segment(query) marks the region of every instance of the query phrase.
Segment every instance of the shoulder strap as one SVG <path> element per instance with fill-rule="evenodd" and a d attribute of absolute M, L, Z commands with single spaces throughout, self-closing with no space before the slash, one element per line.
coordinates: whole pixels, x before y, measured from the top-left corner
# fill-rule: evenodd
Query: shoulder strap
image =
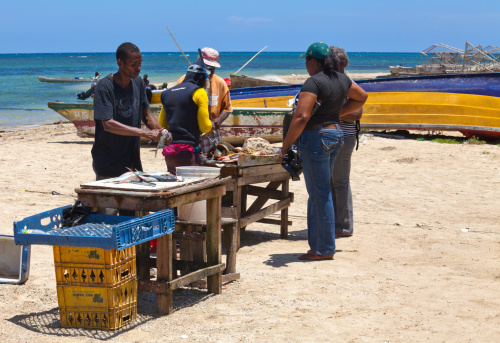
<path fill-rule="evenodd" d="M 360 124 L 360 120 L 356 120 L 355 124 L 356 126 L 356 151 L 358 150 L 359 144 L 359 134 L 361 130 Z"/>

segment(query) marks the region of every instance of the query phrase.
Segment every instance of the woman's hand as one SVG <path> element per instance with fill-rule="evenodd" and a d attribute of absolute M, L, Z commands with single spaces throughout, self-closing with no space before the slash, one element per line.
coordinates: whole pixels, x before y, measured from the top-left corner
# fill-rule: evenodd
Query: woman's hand
<path fill-rule="evenodd" d="M 278 156 L 279 163 L 281 164 L 283 160 L 284 155 L 286 152 L 286 151 L 284 152 L 282 148 Z"/>

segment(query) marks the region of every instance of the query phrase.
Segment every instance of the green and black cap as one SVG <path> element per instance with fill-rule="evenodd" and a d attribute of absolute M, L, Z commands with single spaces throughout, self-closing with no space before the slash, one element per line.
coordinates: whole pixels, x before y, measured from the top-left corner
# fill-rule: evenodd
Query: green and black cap
<path fill-rule="evenodd" d="M 300 59 L 308 56 L 318 59 L 324 59 L 326 55 L 330 53 L 330 49 L 327 44 L 321 42 L 317 42 L 310 45 L 307 50 L 306 53 L 300 55 Z"/>

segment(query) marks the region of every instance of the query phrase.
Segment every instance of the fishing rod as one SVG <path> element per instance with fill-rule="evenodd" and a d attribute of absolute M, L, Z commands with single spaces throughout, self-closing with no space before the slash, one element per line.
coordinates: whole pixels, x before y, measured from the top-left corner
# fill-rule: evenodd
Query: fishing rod
<path fill-rule="evenodd" d="M 191 64 L 191 63 L 175 39 L 173 35 L 167 25 L 167 30 L 168 30 L 172 38 L 182 54 L 186 59 L 189 64 L 190 66 Z"/>
<path fill-rule="evenodd" d="M 231 75 L 235 75 L 240 71 L 249 63 L 259 54 L 269 46 L 266 46 L 257 53 L 247 62 L 237 71 L 233 74 Z"/>

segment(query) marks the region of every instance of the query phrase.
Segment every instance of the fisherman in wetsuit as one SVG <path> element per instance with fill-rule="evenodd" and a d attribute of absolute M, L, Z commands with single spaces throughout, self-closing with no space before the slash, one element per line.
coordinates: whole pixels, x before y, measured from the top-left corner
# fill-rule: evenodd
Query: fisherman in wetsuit
<path fill-rule="evenodd" d="M 189 66 L 183 82 L 163 92 L 161 96 L 162 107 L 159 119 L 160 125 L 168 130 L 172 137 L 172 143 L 164 148 L 162 153 L 165 157 L 168 171 L 174 175 L 176 172 L 176 167 L 183 166 L 197 166 L 201 165 L 200 151 L 200 134 L 210 132 L 212 125 L 209 118 L 208 105 L 208 97 L 205 90 L 206 78 L 201 62 L 197 62 Z"/>

